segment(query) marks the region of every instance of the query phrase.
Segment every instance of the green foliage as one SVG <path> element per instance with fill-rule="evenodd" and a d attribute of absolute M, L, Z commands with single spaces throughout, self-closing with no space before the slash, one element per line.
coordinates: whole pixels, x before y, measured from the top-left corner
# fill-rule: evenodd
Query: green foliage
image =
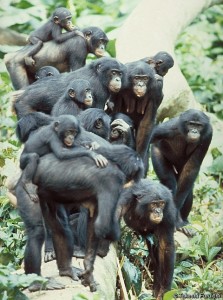
<path fill-rule="evenodd" d="M 25 294 L 21 292 L 21 289 L 27 288 L 31 283 L 35 282 L 39 282 L 43 284 L 43 287 L 47 280 L 35 274 L 31 274 L 27 275 L 23 274 L 16 274 L 14 268 L 10 265 L 6 266 L 2 265 L 0 265 L 0 300 L 27 300 L 29 299 Z"/>
<path fill-rule="evenodd" d="M 195 96 L 200 103 L 204 105 L 209 112 L 214 112 L 219 118 L 223 119 L 223 96 L 222 92 L 223 88 L 223 79 L 219 72 L 223 66 L 223 47 L 221 36 L 222 36 L 223 14 L 223 5 L 219 5 L 208 9 L 205 13 L 200 15 L 193 23 L 191 26 L 187 27 L 178 39 L 176 46 L 176 53 L 181 69 L 193 91 Z"/>

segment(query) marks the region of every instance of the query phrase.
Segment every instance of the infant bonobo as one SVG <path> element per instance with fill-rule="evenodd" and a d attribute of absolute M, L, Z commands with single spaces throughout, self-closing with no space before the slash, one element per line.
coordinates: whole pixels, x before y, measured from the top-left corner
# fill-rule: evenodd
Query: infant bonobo
<path fill-rule="evenodd" d="M 37 29 L 31 33 L 28 39 L 29 44 L 33 45 L 32 49 L 24 59 L 27 66 L 31 66 L 35 64 L 35 60 L 32 58 L 42 47 L 44 42 L 48 41 L 53 40 L 57 43 L 61 43 L 74 36 L 77 35 L 84 37 L 83 33 L 76 28 L 72 23 L 71 19 L 72 17 L 71 12 L 67 9 L 63 7 L 58 7 L 53 13 L 47 22 Z M 62 33 L 63 29 L 68 32 Z"/>
<path fill-rule="evenodd" d="M 19 183 L 20 185 L 21 183 L 33 202 L 38 201 L 37 186 L 32 183 L 38 164 L 39 157 L 49 153 L 53 152 L 57 158 L 61 160 L 84 156 L 87 156 L 93 159 L 98 167 L 105 167 L 108 162 L 106 158 L 101 155 L 96 153 L 92 150 L 98 147 L 97 143 L 86 141 L 84 139 L 84 134 L 76 143 L 76 139 L 83 133 L 79 122 L 74 116 L 68 115 L 61 115 L 55 119 L 52 123 L 39 129 L 35 134 L 31 135 L 25 144 L 23 151 L 20 158 L 20 167 L 23 171 Z"/>

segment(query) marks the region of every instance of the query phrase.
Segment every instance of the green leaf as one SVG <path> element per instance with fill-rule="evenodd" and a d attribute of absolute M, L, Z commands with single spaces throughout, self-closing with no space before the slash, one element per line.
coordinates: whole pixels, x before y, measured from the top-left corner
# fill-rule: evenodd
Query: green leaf
<path fill-rule="evenodd" d="M 180 291 L 176 289 L 173 290 L 169 291 L 164 294 L 163 299 L 164 300 L 170 300 L 175 299 L 174 296 Z"/>
<path fill-rule="evenodd" d="M 212 247 L 209 251 L 208 255 L 207 259 L 208 257 L 208 262 L 212 261 L 214 257 L 218 254 L 221 249 L 221 247 Z"/>

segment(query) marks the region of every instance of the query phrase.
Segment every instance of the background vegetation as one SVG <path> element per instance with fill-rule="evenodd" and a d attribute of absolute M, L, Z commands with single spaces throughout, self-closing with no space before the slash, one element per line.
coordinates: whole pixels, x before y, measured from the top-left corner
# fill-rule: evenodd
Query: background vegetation
<path fill-rule="evenodd" d="M 176 235 L 176 240 L 178 245 L 173 287 L 179 293 L 205 293 L 209 299 L 213 299 L 213 293 L 223 296 L 222 276 L 223 270 L 222 249 L 223 243 L 222 230 L 223 226 L 222 209 L 222 177 L 223 163 L 222 148 L 218 144 L 210 153 L 212 163 L 203 168 L 195 185 L 195 196 L 194 207 L 190 217 L 192 230 L 196 231 L 196 235 L 189 240 L 181 235 Z M 0 237 L 0 299 L 26 299 L 21 290 L 29 284 L 33 277 L 11 275 L 11 271 L 20 267 L 23 257 L 25 241 L 23 224 L 16 210 L 10 205 L 5 184 L 8 177 L 14 175 L 20 149 L 20 145 L 14 133 L 16 118 L 11 111 L 10 93 L 13 89 L 2 59 L 7 52 L 14 51 L 19 47 L 14 46 L 0 45 L 0 106 L 1 114 L 0 131 L 1 137 L 0 160 L 1 173 L 0 180 L 0 224 L 1 228 Z M 205 109 L 220 120 L 223 120 L 223 98 L 222 94 L 223 86 L 222 72 L 223 62 L 223 43 L 222 36 L 223 14 L 223 5 L 210 8 L 196 19 L 180 36 L 176 45 L 176 52 L 179 64 L 191 87 L 198 101 L 203 105 Z M 101 27 L 108 35 L 110 39 L 108 52 L 111 56 L 115 56 L 115 38 L 119 27 L 136 4 L 138 0 L 101 0 L 93 1 L 75 0 L 71 1 L 61 0 L 56 2 L 52 0 L 16 0 L 12 1 L 5 1 L 1 6 L 0 10 L 3 25 L 18 32 L 25 34 L 36 28 L 49 16 L 56 6 L 65 6 L 73 12 L 73 21 L 81 28 L 90 24 Z M 120 261 L 127 290 L 131 298 L 146 299 L 152 299 L 150 292 L 152 275 L 145 266 L 145 261 L 147 253 L 143 239 L 137 236 L 123 225 L 123 234 L 120 244 Z M 117 287 L 117 294 L 121 290 L 118 282 Z M 151 170 L 151 177 L 155 179 L 155 174 Z"/>

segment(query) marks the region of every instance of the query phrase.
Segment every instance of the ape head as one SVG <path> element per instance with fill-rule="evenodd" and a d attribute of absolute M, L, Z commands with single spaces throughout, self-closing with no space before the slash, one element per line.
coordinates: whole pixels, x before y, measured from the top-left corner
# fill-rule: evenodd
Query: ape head
<path fill-rule="evenodd" d="M 67 94 L 66 98 L 75 102 L 83 104 L 87 109 L 87 107 L 91 107 L 93 103 L 93 99 L 92 94 L 90 83 L 86 80 L 80 79 L 75 79 L 68 87 Z"/>
<path fill-rule="evenodd" d="M 73 146 L 74 144 L 75 138 L 80 134 L 81 130 L 79 121 L 74 116 L 70 115 L 62 115 L 58 117 L 57 117 L 55 121 L 53 123 L 53 128 L 61 142 L 68 148 Z"/>
<path fill-rule="evenodd" d="M 115 93 L 119 92 L 122 86 L 124 78 L 125 66 L 121 63 L 115 59 L 110 57 L 104 57 L 96 60 L 92 65 L 92 67 L 99 77 L 100 80 L 102 84 L 108 88 L 109 92 L 111 92 Z"/>
<path fill-rule="evenodd" d="M 72 23 L 72 17 L 71 12 L 67 9 L 63 7 L 58 7 L 53 13 L 51 18 L 54 23 L 58 25 L 62 28 L 63 28 L 68 31 L 72 31 L 74 29 L 74 25 Z"/>
<path fill-rule="evenodd" d="M 207 132 L 207 129 L 209 125 L 209 118 L 202 112 L 198 110 L 192 109 L 190 109 L 181 114 L 179 118 L 180 130 L 186 137 L 187 142 L 190 143 L 201 143 L 201 142 L 204 138 L 204 133 Z"/>
<path fill-rule="evenodd" d="M 101 57 L 105 55 L 105 52 L 106 46 L 108 42 L 109 41 L 107 36 L 100 28 L 96 27 L 88 27 L 83 29 L 83 33 L 87 42 L 88 50 L 89 52 L 94 54 L 98 57 Z"/>
<path fill-rule="evenodd" d="M 137 98 L 140 98 L 144 97 L 148 89 L 149 83 L 150 85 L 151 80 L 153 80 L 155 75 L 155 71 L 149 65 L 142 61 L 135 61 L 137 62 L 128 63 L 126 64 L 127 70 L 127 82 L 128 87 L 130 87 Z"/>
<path fill-rule="evenodd" d="M 165 212 L 172 198 L 172 195 L 169 189 L 157 182 L 151 181 L 147 179 L 141 179 L 139 183 L 133 187 L 133 191 L 132 192 L 134 197 L 136 201 L 136 206 L 135 211 L 139 218 L 147 218 L 149 223 L 155 225 L 160 223 L 163 221 Z"/>

